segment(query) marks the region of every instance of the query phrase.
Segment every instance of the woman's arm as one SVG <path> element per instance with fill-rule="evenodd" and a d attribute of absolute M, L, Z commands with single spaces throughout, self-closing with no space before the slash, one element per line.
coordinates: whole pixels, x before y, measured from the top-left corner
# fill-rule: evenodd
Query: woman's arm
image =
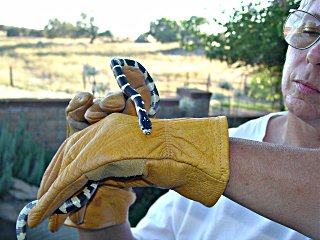
<path fill-rule="evenodd" d="M 230 138 L 230 179 L 225 190 L 224 195 L 243 206 L 248 208 L 263 216 L 296 230 L 307 236 L 316 239 L 320 238 L 319 224 L 320 218 L 320 149 L 306 149 L 289 147 L 234 138 Z M 79 231 L 82 240 L 101 239 L 133 239 L 130 229 L 129 222 L 125 224 L 107 228 L 97 231 Z"/>
<path fill-rule="evenodd" d="M 128 221 L 122 224 L 118 225 L 117 225 L 99 230 L 84 230 L 78 229 L 80 237 L 80 240 L 101 240 L 105 239 L 110 240 L 134 240 L 134 238 L 131 232 L 129 223 Z"/>
<path fill-rule="evenodd" d="M 261 215 L 298 231 L 305 235 L 316 239 L 320 238 L 320 155 L 320 149 L 308 149 L 289 147 L 234 138 L 230 138 L 230 179 L 225 190 L 224 195 L 245 207 L 246 207 Z"/>

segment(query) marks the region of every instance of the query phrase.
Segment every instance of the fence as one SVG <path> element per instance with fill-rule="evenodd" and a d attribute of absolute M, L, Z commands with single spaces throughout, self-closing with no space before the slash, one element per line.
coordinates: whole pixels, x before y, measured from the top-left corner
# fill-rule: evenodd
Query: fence
<path fill-rule="evenodd" d="M 263 105 L 271 105 L 263 108 L 263 110 L 272 111 L 277 109 L 278 105 L 272 102 L 260 101 L 255 100 L 248 97 L 248 92 L 250 81 L 248 77 L 248 71 L 242 70 L 226 71 L 225 69 L 221 69 L 217 66 L 209 69 L 213 71 L 193 71 L 181 72 L 180 69 L 173 69 L 168 72 L 163 72 L 152 74 L 160 94 L 161 98 L 171 98 L 176 97 L 176 89 L 184 87 L 197 89 L 210 92 L 212 93 L 213 113 L 219 111 L 229 115 L 242 114 L 242 108 L 259 109 Z M 5 85 L 9 85 L 13 86 L 17 89 L 26 89 L 34 91 L 35 89 L 44 90 L 48 89 L 48 91 L 53 93 L 50 98 L 55 97 L 56 88 L 52 89 L 53 83 L 56 84 L 58 89 L 61 89 L 60 96 L 67 97 L 72 96 L 77 92 L 84 91 L 94 92 L 96 97 L 103 97 L 105 92 L 117 90 L 119 89 L 112 73 L 109 68 L 98 72 L 94 69 L 94 73 L 84 75 L 86 69 L 83 67 L 83 71 L 80 69 L 76 71 L 78 75 L 67 78 L 76 81 L 71 83 L 67 80 L 56 79 L 56 76 L 51 76 L 50 73 L 45 73 L 37 78 L 27 76 L 23 87 L 21 84 L 21 67 L 17 66 L 7 68 L 5 75 L 0 75 L 0 85 L 4 82 L 3 77 L 6 76 Z M 222 109 L 222 105 L 228 105 L 228 109 Z M 70 94 L 63 96 L 63 93 Z M 239 101 L 242 105 L 239 107 Z M 46 77 L 47 75 L 52 77 Z"/>
<path fill-rule="evenodd" d="M 163 75 L 155 74 L 153 77 L 157 85 L 158 90 L 161 96 L 166 97 L 171 97 L 175 96 L 176 89 L 184 87 L 187 88 L 193 88 L 214 93 L 218 93 L 228 95 L 232 95 L 232 91 L 236 91 L 242 92 L 246 95 L 248 87 L 247 85 L 248 81 L 248 76 L 243 74 L 239 76 L 237 80 L 233 80 L 232 82 L 222 79 L 213 79 L 212 74 L 208 73 L 206 78 L 197 74 L 193 74 L 188 72 L 184 75 L 180 74 L 170 74 Z"/>
<path fill-rule="evenodd" d="M 213 72 L 202 73 L 196 72 L 181 72 L 177 73 L 171 73 L 151 74 L 157 85 L 158 89 L 164 97 L 169 97 L 174 95 L 177 88 L 181 87 L 196 88 L 202 90 L 214 92 L 221 82 L 228 82 L 235 89 L 245 90 L 246 85 L 247 83 L 248 75 L 243 73 L 231 77 L 229 76 L 225 78 L 222 76 Z M 88 86 L 97 83 L 102 83 L 107 84 L 109 88 L 117 85 L 111 72 L 98 71 L 94 68 L 86 64 L 81 67 L 83 67 L 82 72 L 79 68 L 78 80 L 79 84 L 83 89 L 87 88 L 92 89 L 93 86 Z M 15 66 L 9 65 L 6 71 L 2 68 L 1 83 L 9 86 L 22 85 L 19 82 L 21 77 L 24 77 L 24 73 L 25 69 L 22 69 L 21 66 Z M 50 73 L 42 73 L 42 76 L 31 76 L 30 81 L 34 82 L 36 80 L 45 83 L 46 79 L 54 80 Z M 66 78 L 63 84 L 68 84 L 68 80 Z M 26 75 L 24 79 L 29 78 Z"/>

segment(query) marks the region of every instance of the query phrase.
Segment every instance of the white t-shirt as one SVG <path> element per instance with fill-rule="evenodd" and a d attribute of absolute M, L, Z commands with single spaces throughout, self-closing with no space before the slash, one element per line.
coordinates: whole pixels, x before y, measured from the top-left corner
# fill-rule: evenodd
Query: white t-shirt
<path fill-rule="evenodd" d="M 182 240 L 238 240 L 242 239 L 249 240 L 291 240 L 310 239 L 295 231 L 261 216 L 223 196 L 218 201 L 213 207 L 208 208 L 199 203 L 186 198 L 173 191 L 169 191 L 157 200 L 152 206 L 145 217 L 140 222 L 137 227 L 132 229 L 134 236 L 138 239 L 155 240 L 153 239 L 165 240 L 169 239 Z M 285 111 L 278 113 L 272 113 L 258 119 L 252 120 L 234 129 L 229 129 L 229 136 L 258 141 L 262 141 L 264 137 L 269 119 L 274 116 L 287 114 Z"/>

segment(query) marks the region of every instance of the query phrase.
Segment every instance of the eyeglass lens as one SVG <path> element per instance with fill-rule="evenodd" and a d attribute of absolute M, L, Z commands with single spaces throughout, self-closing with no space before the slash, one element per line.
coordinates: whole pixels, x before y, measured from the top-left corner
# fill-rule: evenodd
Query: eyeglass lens
<path fill-rule="evenodd" d="M 312 15 L 308 13 L 300 11 L 295 11 L 290 14 L 287 19 L 285 23 L 284 30 L 284 35 L 286 42 L 294 48 L 303 49 L 307 48 L 314 44 L 318 40 L 320 36 L 320 21 Z"/>

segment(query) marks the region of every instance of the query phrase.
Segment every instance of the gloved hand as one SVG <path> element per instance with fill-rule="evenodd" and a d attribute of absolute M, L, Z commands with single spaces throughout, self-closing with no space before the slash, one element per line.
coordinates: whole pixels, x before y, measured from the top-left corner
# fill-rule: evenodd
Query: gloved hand
<path fill-rule="evenodd" d="M 122 112 L 126 114 L 132 115 L 136 115 L 134 104 L 129 98 L 126 100 L 121 90 L 118 91 L 107 93 L 107 96 L 101 99 L 95 99 L 93 102 L 93 98 L 92 94 L 85 92 L 78 93 L 69 103 L 66 109 L 67 125 L 67 138 L 74 133 L 79 131 L 94 123 L 99 121 L 107 115 L 111 113 L 118 112 Z M 140 70 L 134 67 L 128 66 L 122 66 L 123 72 L 126 76 L 128 81 L 132 87 L 136 89 L 141 95 L 145 103 L 145 107 L 148 112 L 151 101 L 151 98 L 149 90 L 145 83 L 144 76 Z"/>
<path fill-rule="evenodd" d="M 66 225 L 83 229 L 98 229 L 122 223 L 127 219 L 128 209 L 136 199 L 135 194 L 131 188 L 120 188 L 106 185 L 102 185 L 96 192 L 93 198 L 88 204 L 77 211 L 70 214 L 53 214 L 49 220 L 49 229 L 53 232 L 57 231 L 63 223 Z M 130 99 L 126 100 L 121 90 L 120 91 L 110 92 L 102 99 L 93 99 L 93 94 L 86 92 L 78 93 L 69 103 L 66 109 L 67 131 L 67 137 L 99 121 L 108 115 L 115 112 L 122 112 L 127 114 L 136 115 L 134 104 Z M 149 110 L 151 98 L 149 89 L 144 82 L 144 77 L 139 69 L 127 66 L 123 66 L 123 70 L 129 82 L 141 95 L 146 105 L 146 110 Z M 49 186 L 45 185 L 46 175 L 44 175 L 38 194 L 39 198 L 47 191 Z M 50 166 L 47 171 L 51 171 Z"/>
<path fill-rule="evenodd" d="M 51 214 L 66 200 L 82 189 L 89 180 L 100 181 L 101 184 L 112 185 L 116 187 L 154 186 L 172 189 L 186 197 L 202 203 L 207 206 L 212 206 L 223 193 L 229 177 L 229 167 L 228 130 L 226 118 L 222 117 L 215 118 L 152 120 L 153 128 L 151 136 L 142 134 L 137 122 L 137 117 L 129 116 L 124 114 L 114 113 L 67 139 L 62 145 L 50 164 L 50 170 L 46 172 L 43 184 L 48 191 L 41 192 L 38 204 L 29 212 L 28 223 L 30 227 L 34 227 Z"/>

